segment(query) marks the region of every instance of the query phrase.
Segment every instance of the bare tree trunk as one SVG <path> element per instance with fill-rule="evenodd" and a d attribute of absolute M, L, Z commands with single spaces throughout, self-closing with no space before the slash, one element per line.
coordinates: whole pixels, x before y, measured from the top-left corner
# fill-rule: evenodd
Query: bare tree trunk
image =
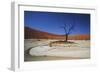
<path fill-rule="evenodd" d="M 66 34 L 66 40 L 65 40 L 67 43 L 68 39 L 68 34 Z"/>

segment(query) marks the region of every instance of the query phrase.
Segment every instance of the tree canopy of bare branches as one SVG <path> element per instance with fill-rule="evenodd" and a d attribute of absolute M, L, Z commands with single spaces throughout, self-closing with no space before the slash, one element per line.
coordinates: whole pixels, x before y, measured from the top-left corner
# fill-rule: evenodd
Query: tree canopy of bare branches
<path fill-rule="evenodd" d="M 69 24 L 62 24 L 64 25 L 60 27 L 63 28 L 65 33 L 66 39 L 65 41 L 67 42 L 68 40 L 68 36 L 72 31 L 74 29 L 75 25 Z"/>

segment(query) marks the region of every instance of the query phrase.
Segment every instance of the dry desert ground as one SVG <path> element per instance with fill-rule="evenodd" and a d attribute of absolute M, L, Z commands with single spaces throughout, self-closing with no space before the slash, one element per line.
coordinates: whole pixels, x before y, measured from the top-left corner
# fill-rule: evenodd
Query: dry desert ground
<path fill-rule="evenodd" d="M 58 41 L 62 41 L 61 40 L 57 40 L 43 39 L 25 39 L 24 42 L 24 61 L 37 61 L 52 60 L 58 60 L 73 59 L 89 59 L 90 57 L 90 40 L 67 40 L 75 43 L 73 44 L 67 44 L 69 43 L 65 44 L 67 43 L 63 44 L 55 44 L 52 46 L 50 46 L 50 42 Z"/>

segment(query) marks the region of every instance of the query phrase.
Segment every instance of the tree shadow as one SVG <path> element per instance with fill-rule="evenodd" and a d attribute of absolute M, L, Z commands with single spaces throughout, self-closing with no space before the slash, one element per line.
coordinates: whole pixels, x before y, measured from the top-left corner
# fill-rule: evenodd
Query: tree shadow
<path fill-rule="evenodd" d="M 49 46 L 52 47 L 54 43 L 55 44 L 60 44 L 58 45 L 63 44 L 67 44 L 65 45 L 70 44 L 78 44 L 72 41 L 52 41 L 54 42 L 50 42 Z"/>

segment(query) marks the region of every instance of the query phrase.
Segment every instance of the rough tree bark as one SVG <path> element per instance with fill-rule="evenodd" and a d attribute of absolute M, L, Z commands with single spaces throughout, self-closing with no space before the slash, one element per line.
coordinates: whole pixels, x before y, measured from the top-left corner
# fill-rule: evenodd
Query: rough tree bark
<path fill-rule="evenodd" d="M 68 34 L 64 35 L 66 36 L 66 40 L 65 40 L 67 43 L 68 39 Z"/>

